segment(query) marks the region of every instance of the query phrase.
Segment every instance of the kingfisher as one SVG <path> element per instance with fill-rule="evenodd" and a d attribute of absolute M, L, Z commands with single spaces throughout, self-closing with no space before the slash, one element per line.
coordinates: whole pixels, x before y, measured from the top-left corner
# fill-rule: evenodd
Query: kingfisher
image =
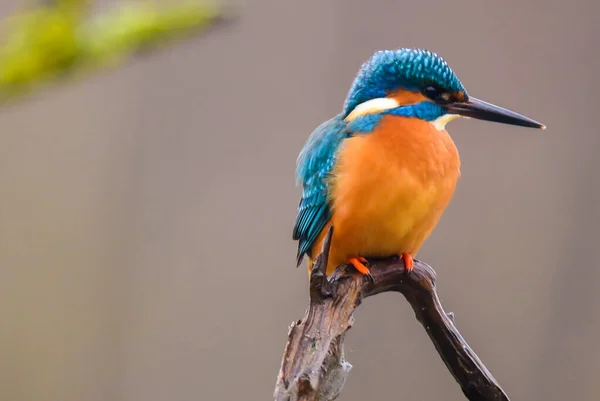
<path fill-rule="evenodd" d="M 538 129 L 546 129 L 543 124 L 517 113 L 469 96 L 462 83 L 443 58 L 427 49 L 402 49 L 377 51 L 360 68 L 348 93 L 342 112 L 318 126 L 312 133 L 297 158 L 296 175 L 298 185 L 302 185 L 302 193 L 292 238 L 298 241 L 297 266 L 307 255 L 309 274 L 330 226 L 334 227 L 326 273 L 330 275 L 339 265 L 352 264 L 358 272 L 372 279 L 366 258 L 401 257 L 408 272 L 413 269 L 413 259 L 436 225 L 453 196 L 460 173 L 460 159 L 456 146 L 445 128 L 448 122 L 463 117 Z"/>

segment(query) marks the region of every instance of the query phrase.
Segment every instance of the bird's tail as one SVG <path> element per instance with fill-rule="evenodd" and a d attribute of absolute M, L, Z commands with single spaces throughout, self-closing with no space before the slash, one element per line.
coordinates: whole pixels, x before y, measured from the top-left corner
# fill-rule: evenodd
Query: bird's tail
<path fill-rule="evenodd" d="M 297 266 L 295 267 L 298 267 L 302 264 L 304 257 L 306 253 L 301 251 L 299 246 L 299 248 L 297 254 L 297 259 L 296 257 Z"/>

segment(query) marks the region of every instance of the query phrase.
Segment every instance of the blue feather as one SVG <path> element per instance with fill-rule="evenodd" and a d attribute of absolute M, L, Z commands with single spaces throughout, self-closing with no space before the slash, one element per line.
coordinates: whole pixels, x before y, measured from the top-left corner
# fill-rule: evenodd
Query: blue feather
<path fill-rule="evenodd" d="M 402 106 L 392 109 L 384 111 L 381 114 L 416 118 L 427 121 L 433 121 L 449 112 L 444 108 L 432 102 L 425 101 L 411 105 Z"/>
<path fill-rule="evenodd" d="M 298 183 L 303 185 L 303 192 L 293 233 L 293 239 L 299 241 L 297 259 L 298 266 L 302 261 L 304 255 L 309 254 L 311 247 L 321 231 L 325 227 L 331 216 L 329 192 L 329 176 L 335 164 L 338 150 L 342 142 L 348 135 L 342 113 L 323 123 L 314 130 L 298 157 L 296 174 Z"/>
<path fill-rule="evenodd" d="M 370 114 L 359 116 L 353 120 L 348 123 L 348 131 L 355 133 L 369 133 L 373 131 L 378 125 L 383 115 L 382 113 L 378 113 L 374 114 Z"/>

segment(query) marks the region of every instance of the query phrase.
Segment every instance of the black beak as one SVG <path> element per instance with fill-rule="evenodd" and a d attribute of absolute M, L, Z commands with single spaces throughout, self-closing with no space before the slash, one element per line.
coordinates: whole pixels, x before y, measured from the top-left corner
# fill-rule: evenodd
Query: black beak
<path fill-rule="evenodd" d="M 446 106 L 450 113 L 472 118 L 477 119 L 513 125 L 527 127 L 542 129 L 546 129 L 546 126 L 534 120 L 514 112 L 472 97 L 470 97 L 468 101 L 464 102 L 451 103 Z"/>

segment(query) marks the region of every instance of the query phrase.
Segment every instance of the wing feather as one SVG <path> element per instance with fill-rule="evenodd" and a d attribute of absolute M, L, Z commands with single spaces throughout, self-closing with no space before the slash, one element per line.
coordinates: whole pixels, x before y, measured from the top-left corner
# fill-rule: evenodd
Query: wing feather
<path fill-rule="evenodd" d="M 293 232 L 293 239 L 298 241 L 297 265 L 301 265 L 304 255 L 310 255 L 310 250 L 316 239 L 331 217 L 329 182 L 330 175 L 335 165 L 338 150 L 343 140 L 348 136 L 343 115 L 339 115 L 323 123 L 313 131 L 298 158 L 296 172 L 298 184 L 302 185 L 303 191 Z"/>

